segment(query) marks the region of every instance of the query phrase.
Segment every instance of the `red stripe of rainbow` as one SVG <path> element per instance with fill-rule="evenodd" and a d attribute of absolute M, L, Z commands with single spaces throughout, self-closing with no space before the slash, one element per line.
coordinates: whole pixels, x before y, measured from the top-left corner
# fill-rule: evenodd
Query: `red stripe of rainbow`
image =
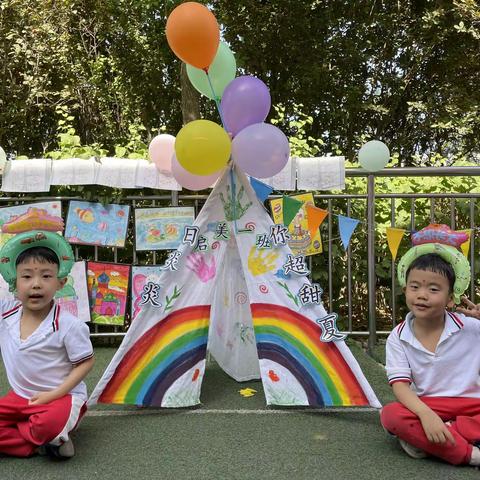
<path fill-rule="evenodd" d="M 206 351 L 210 310 L 210 306 L 193 306 L 176 311 L 166 317 L 144 333 L 122 358 L 115 371 L 99 398 L 99 402 L 109 403 L 161 406 L 162 400 L 165 393 L 174 382 L 206 356 Z"/>
<path fill-rule="evenodd" d="M 351 406 L 368 405 L 369 402 L 355 375 L 334 342 L 320 342 L 321 327 L 302 315 L 287 308 L 271 304 L 252 304 L 252 314 L 259 359 L 269 359 L 280 364 L 291 372 L 304 389 L 310 405 L 315 406 Z"/>

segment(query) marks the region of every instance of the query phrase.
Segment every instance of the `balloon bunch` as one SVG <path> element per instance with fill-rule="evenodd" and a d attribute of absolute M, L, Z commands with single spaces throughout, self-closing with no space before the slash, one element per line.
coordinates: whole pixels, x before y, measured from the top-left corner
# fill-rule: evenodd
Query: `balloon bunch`
<path fill-rule="evenodd" d="M 275 126 L 264 123 L 272 105 L 268 87 L 259 78 L 245 75 L 235 78 L 236 72 L 235 57 L 226 43 L 220 41 L 220 33 L 217 20 L 207 7 L 195 2 L 185 2 L 174 9 L 167 19 L 166 34 L 169 45 L 175 54 L 187 64 L 187 75 L 193 86 L 202 94 L 215 101 L 224 127 L 207 120 L 196 120 L 189 123 L 180 130 L 176 138 L 170 135 L 160 135 L 154 138 L 149 147 L 150 157 L 159 170 L 172 173 L 178 182 L 187 189 L 196 190 L 206 188 L 214 183 L 230 160 L 249 175 L 260 178 L 271 177 L 283 169 L 289 159 L 289 142 L 285 135 Z"/>

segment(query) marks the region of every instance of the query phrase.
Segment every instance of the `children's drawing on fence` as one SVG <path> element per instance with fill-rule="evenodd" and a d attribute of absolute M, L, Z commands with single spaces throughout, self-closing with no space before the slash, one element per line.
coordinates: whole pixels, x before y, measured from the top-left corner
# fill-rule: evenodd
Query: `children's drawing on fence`
<path fill-rule="evenodd" d="M 289 197 L 304 203 L 288 226 L 290 237 L 288 244 L 294 255 L 312 255 L 323 252 L 322 243 L 319 230 L 312 237 L 309 231 L 308 226 L 307 205 L 315 206 L 313 195 L 312 193 L 304 193 L 306 194 L 293 195 Z M 276 224 L 283 224 L 283 198 L 278 198 L 270 201 L 273 219 Z"/>
<path fill-rule="evenodd" d="M 49 202 L 40 202 L 15 206 L 0 208 L 0 247 L 10 238 L 15 234 L 36 229 L 52 231 L 61 233 L 64 227 L 64 223 L 61 214 L 61 201 L 53 201 Z"/>
<path fill-rule="evenodd" d="M 162 307 L 162 302 L 160 295 L 161 286 L 159 280 L 162 273 L 162 270 L 160 266 L 132 266 L 132 282 L 131 305 L 131 317 L 133 322 L 144 306 Z"/>
<path fill-rule="evenodd" d="M 130 270 L 131 266 L 111 263 L 91 262 L 87 262 L 87 278 L 92 320 L 93 323 L 115 325 L 123 325 L 125 320 L 126 307 Z"/>
<path fill-rule="evenodd" d="M 169 208 L 155 208 L 135 209 L 136 250 L 153 250 L 176 249 L 180 246 L 183 236 L 185 227 L 193 224 L 194 218 L 194 207 L 173 207 Z"/>
<path fill-rule="evenodd" d="M 100 203 L 96 203 L 80 201 L 71 201 L 69 206 L 65 236 L 70 243 L 79 244 L 85 244 L 124 247 L 129 214 L 129 206 L 113 204 L 103 205 Z"/>
<path fill-rule="evenodd" d="M 74 263 L 74 265 L 69 275 L 68 275 L 66 284 L 55 296 L 56 301 L 61 307 L 63 309 L 82 320 L 86 322 L 90 321 L 90 309 L 89 296 L 87 286 L 86 265 L 86 261 L 79 261 Z"/>

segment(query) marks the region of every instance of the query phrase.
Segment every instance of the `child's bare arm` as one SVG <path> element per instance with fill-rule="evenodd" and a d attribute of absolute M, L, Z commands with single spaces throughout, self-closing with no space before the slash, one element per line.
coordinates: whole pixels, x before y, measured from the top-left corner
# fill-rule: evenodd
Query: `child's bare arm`
<path fill-rule="evenodd" d="M 77 385 L 82 381 L 92 368 L 95 362 L 94 356 L 75 366 L 61 385 L 55 389 L 48 392 L 41 392 L 36 394 L 29 400 L 29 404 L 39 405 L 48 403 L 67 394 Z"/>
<path fill-rule="evenodd" d="M 409 384 L 402 382 L 398 382 L 391 385 L 396 398 L 401 403 L 412 412 L 417 415 L 420 420 L 426 436 L 429 441 L 435 443 L 442 443 L 449 442 L 455 445 L 455 440 L 451 433 L 446 426 L 440 417 L 431 409 L 410 389 Z"/>

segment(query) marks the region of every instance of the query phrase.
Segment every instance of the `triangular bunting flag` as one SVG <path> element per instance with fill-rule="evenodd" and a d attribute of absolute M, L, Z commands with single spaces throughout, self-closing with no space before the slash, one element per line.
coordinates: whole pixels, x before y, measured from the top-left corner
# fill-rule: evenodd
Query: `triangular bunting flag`
<path fill-rule="evenodd" d="M 399 246 L 404 235 L 406 231 L 405 229 L 401 229 L 392 227 L 387 227 L 386 232 L 387 240 L 390 251 L 394 261 L 395 261 L 398 251 Z"/>
<path fill-rule="evenodd" d="M 288 227 L 302 206 L 303 202 L 283 195 L 283 204 L 282 208 L 283 212 L 283 222 L 284 226 Z"/>
<path fill-rule="evenodd" d="M 312 205 L 307 205 L 306 208 L 308 227 L 312 239 L 314 237 L 318 229 L 328 214 L 328 210 L 324 210 Z"/>
<path fill-rule="evenodd" d="M 336 215 L 338 216 L 339 228 L 341 240 L 345 250 L 347 249 L 353 232 L 358 224 L 359 220 L 344 216 L 340 215 Z"/>
<path fill-rule="evenodd" d="M 472 231 L 471 229 L 468 229 L 464 230 L 460 230 L 460 231 L 468 234 L 468 240 L 461 244 L 461 249 L 463 254 L 464 254 L 467 258 L 469 253 L 470 247 L 470 243 L 471 239 Z"/>
<path fill-rule="evenodd" d="M 263 203 L 273 191 L 273 187 L 270 186 L 252 177 L 250 177 L 250 183 L 255 192 L 257 197 L 261 203 Z"/>

